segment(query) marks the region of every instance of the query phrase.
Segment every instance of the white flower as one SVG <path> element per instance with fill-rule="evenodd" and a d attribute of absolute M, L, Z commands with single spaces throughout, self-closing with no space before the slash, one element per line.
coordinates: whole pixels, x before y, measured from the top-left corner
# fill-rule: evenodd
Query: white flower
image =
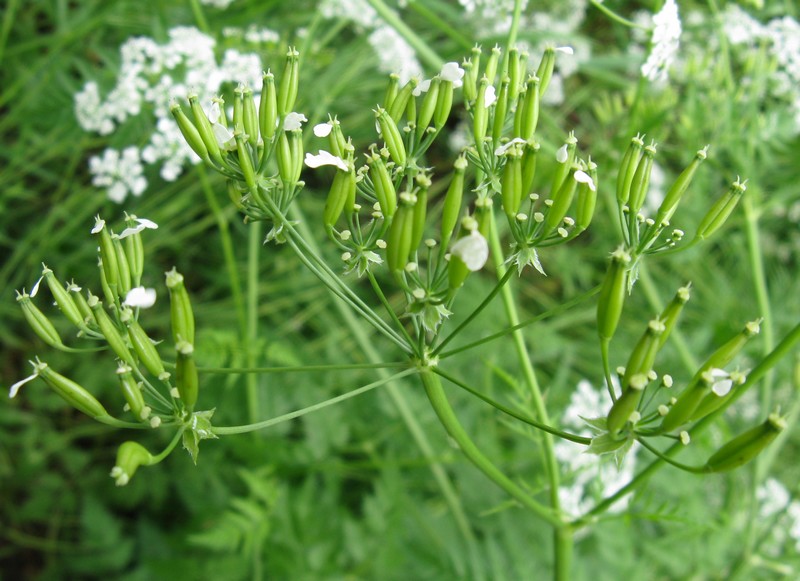
<path fill-rule="evenodd" d="M 490 85 L 486 87 L 484 95 L 484 107 L 488 109 L 490 107 L 496 102 L 497 98 L 495 89 L 493 85 Z"/>
<path fill-rule="evenodd" d="M 367 39 L 378 57 L 380 70 L 389 73 L 398 73 L 400 85 L 405 84 L 409 79 L 422 73 L 422 68 L 416 57 L 416 52 L 396 30 L 388 25 L 382 25 L 375 28 Z"/>
<path fill-rule="evenodd" d="M 220 148 L 230 151 L 236 148 L 235 138 L 231 132 L 224 126 L 219 123 L 215 123 L 211 126 L 216 140 Z"/>
<path fill-rule="evenodd" d="M 149 308 L 155 303 L 156 297 L 156 290 L 152 288 L 147 288 L 139 286 L 132 289 L 127 293 L 125 300 L 122 304 L 132 307 Z"/>
<path fill-rule="evenodd" d="M 588 184 L 590 191 L 596 191 L 596 187 L 593 180 L 591 176 L 582 170 L 577 170 L 574 174 L 574 178 L 577 182 L 582 183 Z"/>
<path fill-rule="evenodd" d="M 527 142 L 523 139 L 518 137 L 513 139 L 507 143 L 496 148 L 494 152 L 494 156 L 501 156 L 512 147 L 516 144 L 524 144 Z"/>
<path fill-rule="evenodd" d="M 324 123 L 318 124 L 314 126 L 313 131 L 314 135 L 318 137 L 326 137 L 332 132 L 333 126 L 329 121 Z"/>
<path fill-rule="evenodd" d="M 105 221 L 100 218 L 98 214 L 95 218 L 95 224 L 91 230 L 91 234 L 95 234 L 101 231 L 105 226 Z"/>
<path fill-rule="evenodd" d="M 419 96 L 424 93 L 427 93 L 430 88 L 432 80 L 431 79 L 427 79 L 420 82 L 412 91 L 412 96 Z"/>
<path fill-rule="evenodd" d="M 677 5 L 675 0 L 666 0 L 661 10 L 653 16 L 654 29 L 651 39 L 651 51 L 646 61 L 641 68 L 641 72 L 644 77 L 654 82 L 662 83 L 667 80 L 668 70 L 677 54 L 682 28 Z"/>
<path fill-rule="evenodd" d="M 453 87 L 456 88 L 461 87 L 463 83 L 462 81 L 465 71 L 461 68 L 457 62 L 448 62 L 441 68 L 440 76 L 443 81 L 448 81 L 453 83 Z"/>
<path fill-rule="evenodd" d="M 135 221 L 136 225 L 132 227 L 129 227 L 122 231 L 122 233 L 118 235 L 118 239 L 122 239 L 126 238 L 131 235 L 138 233 L 146 229 L 157 229 L 158 225 L 154 222 L 150 220 L 142 218 L 131 217 L 131 219 Z"/>
<path fill-rule="evenodd" d="M 568 147 L 566 143 L 557 150 L 556 155 L 556 159 L 558 163 L 565 163 L 568 158 Z"/>
<path fill-rule="evenodd" d="M 90 159 L 89 166 L 90 171 L 93 175 L 92 181 L 93 185 L 107 188 L 108 198 L 117 203 L 122 203 L 129 193 L 139 197 L 146 188 L 148 182 L 143 175 L 143 166 L 140 160 L 140 153 L 138 148 L 132 146 L 120 151 L 109 148 L 105 150 L 102 156 L 94 156 Z"/>
<path fill-rule="evenodd" d="M 475 229 L 468 235 L 461 238 L 454 244 L 451 250 L 451 254 L 461 259 L 465 264 L 469 270 L 474 272 L 481 269 L 485 264 L 488 258 L 489 252 L 488 241 Z"/>
<path fill-rule="evenodd" d="M 283 131 L 291 131 L 301 129 L 302 123 L 307 121 L 307 119 L 303 113 L 290 112 L 285 116 L 283 126 Z"/>
<path fill-rule="evenodd" d="M 733 386 L 733 382 L 730 378 L 729 374 L 723 370 L 718 368 L 714 368 L 709 372 L 710 378 L 713 382 L 712 387 L 712 392 L 716 394 L 717 396 L 722 397 L 728 394 Z"/>
<path fill-rule="evenodd" d="M 326 165 L 332 165 L 343 171 L 349 171 L 349 167 L 345 161 L 325 150 L 320 150 L 319 155 L 313 155 L 310 153 L 306 153 L 305 159 L 305 163 L 308 167 L 315 168 Z"/>

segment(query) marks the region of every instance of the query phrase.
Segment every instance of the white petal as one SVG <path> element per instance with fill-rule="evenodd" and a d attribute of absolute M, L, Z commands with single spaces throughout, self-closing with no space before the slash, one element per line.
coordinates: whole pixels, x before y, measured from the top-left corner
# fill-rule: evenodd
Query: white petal
<path fill-rule="evenodd" d="M 96 221 L 94 226 L 91 230 L 91 234 L 95 234 L 99 232 L 103 229 L 105 225 L 105 221 L 99 218 L 101 217 L 97 216 L 96 217 Z"/>
<path fill-rule="evenodd" d="M 427 93 L 430 88 L 431 83 L 431 79 L 427 79 L 419 83 L 412 91 L 412 96 L 419 96 L 423 93 Z"/>
<path fill-rule="evenodd" d="M 25 384 L 31 381 L 37 377 L 38 373 L 35 372 L 34 374 L 24 379 L 17 382 L 11 386 L 9 393 L 9 398 L 14 398 L 17 394 L 20 388 Z"/>
<path fill-rule="evenodd" d="M 30 295 L 31 298 L 35 297 L 38 292 L 38 291 L 40 284 L 44 277 L 44 275 L 42 275 L 36 282 L 31 290 Z"/>
<path fill-rule="evenodd" d="M 441 68 L 440 76 L 443 81 L 449 81 L 455 83 L 461 81 L 465 73 L 464 71 L 457 62 L 448 62 Z"/>
<path fill-rule="evenodd" d="M 473 230 L 469 235 L 459 239 L 453 246 L 451 250 L 451 254 L 460 258 L 465 264 L 470 271 L 476 271 L 481 269 L 485 264 L 488 258 L 489 252 L 488 242 L 477 230 Z"/>
<path fill-rule="evenodd" d="M 158 225 L 154 222 L 148 219 L 142 218 L 136 218 L 136 222 L 141 225 L 145 228 L 152 229 L 157 229 Z"/>
<path fill-rule="evenodd" d="M 513 139 L 507 143 L 503 145 L 496 148 L 494 152 L 495 156 L 500 156 L 502 155 L 515 144 L 524 144 L 527 142 L 523 139 L 518 137 Z"/>
<path fill-rule="evenodd" d="M 715 382 L 712 387 L 712 391 L 718 396 L 723 397 L 729 393 L 733 385 L 733 381 L 729 379 L 721 381 Z"/>
<path fill-rule="evenodd" d="M 152 288 L 139 287 L 135 287 L 128 292 L 124 301 L 123 304 L 132 307 L 149 308 L 155 303 L 156 297 L 156 290 Z"/>
<path fill-rule="evenodd" d="M 125 229 L 118 235 L 118 239 L 124 239 L 143 230 L 145 226 L 137 225 L 133 227 L 129 227 Z"/>
<path fill-rule="evenodd" d="M 567 161 L 568 157 L 567 145 L 565 143 L 556 153 L 556 160 L 560 163 L 564 163 Z"/>
<path fill-rule="evenodd" d="M 284 120 L 283 129 L 285 131 L 291 131 L 301 129 L 302 123 L 307 121 L 307 119 L 303 113 L 289 112 L 286 116 Z"/>
<path fill-rule="evenodd" d="M 219 147 L 227 151 L 235 148 L 235 140 L 233 134 L 224 126 L 218 123 L 215 123 L 211 126 Z"/>
<path fill-rule="evenodd" d="M 574 53 L 574 49 L 570 46 L 564 46 L 562 47 L 555 47 L 555 52 L 558 52 L 569 55 L 573 55 Z"/>
<path fill-rule="evenodd" d="M 326 165 L 332 165 L 344 171 L 349 171 L 349 168 L 346 162 L 340 158 L 324 150 L 320 150 L 319 155 L 314 155 L 310 153 L 306 153 L 305 159 L 305 163 L 308 167 L 315 168 Z"/>
<path fill-rule="evenodd" d="M 574 178 L 577 182 L 582 183 L 588 184 L 591 191 L 596 191 L 596 187 L 591 176 L 582 170 L 577 170 L 574 174 Z"/>
<path fill-rule="evenodd" d="M 333 127 L 331 123 L 325 122 L 327 123 L 322 123 L 314 126 L 313 131 L 314 135 L 318 137 L 327 137 L 331 132 Z"/>
<path fill-rule="evenodd" d="M 484 95 L 484 107 L 488 109 L 490 107 L 495 103 L 497 99 L 495 90 L 494 86 L 490 85 L 486 89 Z"/>

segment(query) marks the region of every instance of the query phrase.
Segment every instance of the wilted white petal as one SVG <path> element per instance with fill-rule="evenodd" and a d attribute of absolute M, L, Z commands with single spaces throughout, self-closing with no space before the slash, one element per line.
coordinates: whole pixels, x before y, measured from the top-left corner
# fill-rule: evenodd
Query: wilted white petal
<path fill-rule="evenodd" d="M 145 227 L 141 225 L 137 225 L 133 227 L 129 227 L 125 229 L 118 235 L 118 239 L 124 239 L 145 229 Z"/>
<path fill-rule="evenodd" d="M 44 275 L 42 275 L 36 282 L 32 288 L 30 294 L 31 299 L 37 295 L 40 284 L 44 277 Z"/>
<path fill-rule="evenodd" d="M 226 127 L 218 123 L 214 123 L 212 126 L 213 133 L 220 148 L 229 151 L 236 148 L 234 136 Z"/>
<path fill-rule="evenodd" d="M 591 191 L 596 191 L 596 187 L 591 176 L 582 170 L 577 170 L 574 174 L 574 178 L 577 182 L 582 183 L 588 184 Z"/>
<path fill-rule="evenodd" d="M 284 120 L 283 129 L 285 131 L 291 131 L 296 130 L 301 128 L 302 123 L 307 121 L 307 119 L 303 113 L 289 112 L 286 116 Z"/>
<path fill-rule="evenodd" d="M 484 100 L 484 107 L 488 109 L 490 107 L 497 101 L 496 92 L 494 86 L 490 85 L 485 89 Z"/>
<path fill-rule="evenodd" d="M 144 218 L 136 218 L 135 220 L 137 223 L 145 228 L 152 229 L 157 229 L 158 225 L 154 222 L 148 219 Z"/>
<path fill-rule="evenodd" d="M 156 302 L 156 290 L 152 288 L 147 288 L 139 286 L 132 289 L 127 293 L 125 300 L 122 304 L 133 307 L 149 308 Z"/>
<path fill-rule="evenodd" d="M 459 239 L 453 246 L 451 250 L 451 254 L 460 258 L 470 271 L 476 271 L 481 269 L 485 264 L 488 258 L 489 252 L 488 242 L 477 230 L 473 230 L 470 234 Z"/>
<path fill-rule="evenodd" d="M 20 388 L 25 384 L 33 380 L 38 376 L 38 372 L 37 372 L 28 377 L 24 379 L 17 382 L 11 386 L 9 393 L 9 398 L 14 398 L 17 394 Z"/>
<path fill-rule="evenodd" d="M 305 163 L 308 167 L 315 168 L 326 165 L 332 165 L 344 171 L 348 171 L 349 168 L 346 162 L 340 158 L 324 150 L 320 150 L 319 155 L 314 155 L 310 153 L 306 153 L 305 158 Z"/>
<path fill-rule="evenodd" d="M 574 49 L 570 46 L 565 46 L 561 47 L 556 47 L 554 48 L 555 52 L 558 52 L 569 55 L 573 55 L 574 53 Z"/>
<path fill-rule="evenodd" d="M 557 150 L 556 155 L 556 160 L 560 163 L 564 163 L 567 161 L 568 157 L 567 144 L 563 144 L 562 147 Z"/>
<path fill-rule="evenodd" d="M 419 83 L 412 91 L 412 96 L 419 96 L 424 93 L 426 93 L 430 88 L 431 83 L 431 79 L 426 79 Z"/>
<path fill-rule="evenodd" d="M 327 122 L 325 123 L 321 123 L 314 126 L 313 131 L 314 135 L 318 137 L 327 137 L 331 132 L 333 127 L 331 123 Z"/>
<path fill-rule="evenodd" d="M 95 217 L 96 221 L 94 226 L 91 230 L 91 234 L 95 234 L 99 232 L 103 229 L 105 225 L 105 221 L 99 218 L 101 217 L 97 216 Z"/>
<path fill-rule="evenodd" d="M 439 75 L 443 81 L 449 81 L 454 83 L 454 86 L 461 86 L 461 80 L 465 73 L 464 71 L 457 62 L 449 62 L 444 64 Z"/>
<path fill-rule="evenodd" d="M 496 148 L 494 152 L 495 156 L 500 156 L 502 155 L 515 144 L 525 144 L 526 142 L 524 139 L 517 137 L 505 144 Z"/>

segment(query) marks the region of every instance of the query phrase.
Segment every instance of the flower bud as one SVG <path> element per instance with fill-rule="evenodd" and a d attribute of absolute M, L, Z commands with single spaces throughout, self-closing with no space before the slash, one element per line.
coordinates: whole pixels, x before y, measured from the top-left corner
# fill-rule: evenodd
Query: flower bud
<path fill-rule="evenodd" d="M 276 129 L 278 122 L 278 113 L 277 96 L 274 75 L 268 70 L 262 77 L 263 81 L 259 111 L 259 128 L 262 138 L 265 143 L 271 140 L 275 134 Z"/>
<path fill-rule="evenodd" d="M 651 142 L 644 150 L 643 154 L 637 166 L 631 183 L 629 205 L 631 216 L 635 216 L 641 209 L 644 204 L 649 187 L 649 181 L 656 149 L 655 143 Z"/>
<path fill-rule="evenodd" d="M 170 297 L 170 307 L 171 323 L 173 340 L 176 344 L 182 340 L 194 345 L 195 337 L 195 322 L 192 308 L 188 293 L 184 285 L 184 277 L 173 268 L 173 269 L 165 273 L 166 279 L 166 285 L 168 289 Z"/>
<path fill-rule="evenodd" d="M 193 93 L 188 95 L 189 104 L 194 120 L 194 125 L 208 153 L 209 157 L 218 163 L 222 164 L 222 159 L 220 149 L 213 131 L 212 125 L 205 112 L 199 102 L 198 96 Z"/>
<path fill-rule="evenodd" d="M 208 150 L 198 130 L 185 114 L 180 106 L 177 102 L 173 102 L 170 107 L 170 111 L 175 119 L 179 129 L 186 142 L 190 147 L 201 159 L 208 160 Z"/>
<path fill-rule="evenodd" d="M 607 428 L 612 435 L 616 435 L 625 425 L 630 419 L 632 414 L 636 413 L 644 390 L 648 383 L 647 375 L 643 373 L 639 373 L 632 376 L 629 381 L 624 387 L 622 394 L 613 405 L 607 417 Z"/>
<path fill-rule="evenodd" d="M 682 172 L 666 194 L 658 210 L 656 218 L 656 224 L 661 225 L 669 222 L 672 216 L 676 210 L 681 199 L 688 188 L 698 167 L 707 158 L 708 145 L 706 147 L 698 151 L 689 166 Z"/>
<path fill-rule="evenodd" d="M 727 192 L 718 200 L 714 204 L 702 220 L 697 230 L 696 239 L 701 240 L 705 240 L 711 236 L 726 222 L 738 203 L 742 195 L 746 190 L 746 179 L 743 183 L 737 179 L 731 186 Z"/>
<path fill-rule="evenodd" d="M 620 207 L 628 204 L 630 197 L 631 187 L 632 181 L 642 155 L 644 144 L 640 136 L 638 135 L 632 138 L 620 164 L 616 187 L 617 201 Z"/>
<path fill-rule="evenodd" d="M 37 374 L 57 393 L 74 408 L 89 416 L 94 418 L 108 416 L 108 413 L 100 402 L 84 388 L 73 381 L 54 371 L 45 362 L 38 362 L 34 367 Z"/>
<path fill-rule="evenodd" d="M 283 73 L 281 78 L 277 100 L 278 114 L 282 117 L 292 111 L 297 97 L 299 82 L 299 53 L 294 47 L 290 47 L 287 53 L 287 58 Z"/>
<path fill-rule="evenodd" d="M 404 167 L 406 162 L 406 151 L 403 139 L 396 122 L 393 117 L 388 114 L 386 110 L 380 108 L 376 111 L 376 115 L 383 139 L 393 161 L 400 167 Z"/>
<path fill-rule="evenodd" d="M 62 347 L 63 343 L 53 324 L 49 320 L 32 302 L 29 295 L 23 291 L 23 293 L 17 293 L 16 300 L 21 307 L 25 318 L 29 325 L 37 336 L 47 344 L 54 347 Z"/>
<path fill-rule="evenodd" d="M 447 248 L 461 213 L 462 200 L 463 196 L 465 170 L 468 164 L 464 155 L 460 155 L 454 163 L 454 173 L 444 199 L 441 221 L 441 241 L 442 253 Z"/>
<path fill-rule="evenodd" d="M 193 356 L 194 348 L 192 344 L 186 341 L 179 341 L 176 345 L 177 354 L 176 367 L 176 384 L 182 401 L 189 412 L 192 412 L 197 401 L 199 389 L 199 379 L 195 361 Z"/>
<path fill-rule="evenodd" d="M 771 413 L 765 422 L 739 435 L 726 444 L 710 457 L 705 465 L 710 472 L 719 472 L 731 470 L 741 466 L 752 460 L 786 428 L 786 421 L 776 413 Z"/>
<path fill-rule="evenodd" d="M 599 335 L 601 339 L 607 341 L 612 338 L 616 330 L 622 311 L 625 299 L 628 266 L 631 260 L 631 255 L 621 246 L 611 255 L 612 259 L 605 276 L 598 300 L 597 321 Z"/>
<path fill-rule="evenodd" d="M 124 363 L 121 362 L 116 372 L 120 382 L 120 386 L 124 397 L 133 415 L 139 420 L 147 420 L 150 414 L 150 410 L 145 404 L 144 398 L 141 387 L 135 380 L 132 375 L 132 368 Z"/>
<path fill-rule="evenodd" d="M 414 232 L 414 207 L 417 202 L 416 196 L 408 191 L 399 195 L 399 205 L 392 220 L 386 242 L 387 264 L 390 270 L 394 272 L 399 272 L 403 270 L 408 262 L 409 256 L 412 249 L 412 243 Z"/>
<path fill-rule="evenodd" d="M 125 441 L 119 448 L 117 454 L 116 463 L 110 472 L 110 476 L 115 479 L 116 486 L 126 486 L 137 470 L 139 466 L 146 466 L 155 463 L 155 459 L 144 447 L 137 443 L 132 441 Z"/>

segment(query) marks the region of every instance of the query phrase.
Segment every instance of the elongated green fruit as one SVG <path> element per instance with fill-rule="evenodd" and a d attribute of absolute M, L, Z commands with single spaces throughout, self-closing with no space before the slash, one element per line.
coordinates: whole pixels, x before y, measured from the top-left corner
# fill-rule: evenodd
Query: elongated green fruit
<path fill-rule="evenodd" d="M 389 229 L 386 251 L 387 255 L 387 264 L 390 270 L 394 272 L 402 271 L 407 264 L 411 250 L 414 231 L 414 207 L 417 201 L 416 196 L 408 192 L 402 192 L 399 197 L 400 202 Z"/>
<path fill-rule="evenodd" d="M 121 297 L 126 297 L 128 292 L 132 289 L 131 283 L 132 281 L 130 266 L 128 263 L 127 256 L 122 241 L 114 235 L 113 242 L 116 254 L 119 275 L 118 290 Z"/>
<path fill-rule="evenodd" d="M 136 287 L 140 286 L 142 276 L 144 267 L 144 248 L 141 233 L 137 231 L 127 236 L 125 240 L 125 255 L 127 263 L 129 267 L 132 287 Z M 136 223 L 129 221 L 129 228 Z"/>
<path fill-rule="evenodd" d="M 86 300 L 80 292 L 82 289 L 72 282 L 67 285 L 66 289 L 72 296 L 80 312 L 84 322 L 89 325 L 98 326 L 93 313 Z"/>
<path fill-rule="evenodd" d="M 389 81 L 384 95 L 383 104 L 383 109 L 389 110 L 399 91 L 399 75 L 395 73 L 389 74 Z"/>
<path fill-rule="evenodd" d="M 381 134 L 392 159 L 399 167 L 404 167 L 406 162 L 406 151 L 404 142 L 395 120 L 384 109 L 380 108 L 376 111 L 376 117 L 381 130 Z"/>
<path fill-rule="evenodd" d="M 597 198 L 597 193 L 599 186 L 597 172 L 597 165 L 589 159 L 587 163 L 587 172 L 595 186 L 593 189 L 588 183 L 580 183 L 578 187 L 576 205 L 576 217 L 575 232 L 578 233 L 582 232 L 588 228 L 592 221 L 596 206 Z"/>
<path fill-rule="evenodd" d="M 176 384 L 181 400 L 184 404 L 189 412 L 193 411 L 195 405 L 198 397 L 199 389 L 199 379 L 196 365 L 193 354 L 194 350 L 194 346 L 186 341 L 180 341 L 176 346 L 177 353 L 176 368 Z"/>
<path fill-rule="evenodd" d="M 147 370 L 154 376 L 163 381 L 169 378 L 170 374 L 165 371 L 163 363 L 155 346 L 142 327 L 134 317 L 131 309 L 124 309 L 121 314 L 120 318 L 127 328 L 129 340 L 136 354 Z"/>
<path fill-rule="evenodd" d="M 506 162 L 503 171 L 501 183 L 501 197 L 504 210 L 509 220 L 513 220 L 520 207 L 522 196 L 522 162 L 521 164 L 522 153 L 519 147 L 515 145 L 505 152 Z"/>
<path fill-rule="evenodd" d="M 291 183 L 297 183 L 300 179 L 302 171 L 304 154 L 303 145 L 302 130 L 296 129 L 288 132 L 288 139 L 290 148 L 292 168 L 291 169 Z"/>
<path fill-rule="evenodd" d="M 689 166 L 685 168 L 668 191 L 663 200 L 658 210 L 655 220 L 658 225 L 667 225 L 677 209 L 678 205 L 689 186 L 697 169 L 707 156 L 708 146 L 706 147 L 698 151 Z"/>
<path fill-rule="evenodd" d="M 99 241 L 100 255 L 102 262 L 102 269 L 107 284 L 113 295 L 118 292 L 119 270 L 116 251 L 110 232 L 103 221 L 98 218 L 96 220 L 96 225 L 92 233 L 99 234 Z"/>
<path fill-rule="evenodd" d="M 509 103 L 515 103 L 522 83 L 525 70 L 520 68 L 520 54 L 518 48 L 515 46 L 510 48 L 508 52 L 507 69 L 505 74 L 509 77 L 508 100 Z"/>
<path fill-rule="evenodd" d="M 115 479 L 116 486 L 126 486 L 137 470 L 139 466 L 146 466 L 155 463 L 155 459 L 144 447 L 137 443 L 132 441 L 125 441 L 119 448 L 117 454 L 116 463 L 110 472 L 110 476 Z"/>
<path fill-rule="evenodd" d="M 481 147 L 487 132 L 489 115 L 487 107 L 491 106 L 490 99 L 487 99 L 487 90 L 491 96 L 494 90 L 485 76 L 481 78 L 477 91 L 477 95 L 473 109 L 473 136 L 478 147 Z"/>
<path fill-rule="evenodd" d="M 613 405 L 607 417 L 607 429 L 612 435 L 616 435 L 625 425 L 636 411 L 641 400 L 644 389 L 648 383 L 648 377 L 644 374 L 636 374 L 631 378 L 629 383 L 625 386 L 621 395 Z"/>
<path fill-rule="evenodd" d="M 63 314 L 75 325 L 80 329 L 87 330 L 87 327 L 84 321 L 84 317 L 69 292 L 63 287 L 61 283 L 55 276 L 52 270 L 43 264 L 43 276 L 54 298 L 57 305 Z"/>
<path fill-rule="evenodd" d="M 710 472 L 722 472 L 737 468 L 747 463 L 753 459 L 786 428 L 786 421 L 776 413 L 772 413 L 764 423 L 749 430 L 731 440 L 710 457 L 705 465 Z"/>
<path fill-rule="evenodd" d="M 194 345 L 195 335 L 195 322 L 192 308 L 189 296 L 184 284 L 184 277 L 173 268 L 173 269 L 165 273 L 166 283 L 170 297 L 170 311 L 173 340 L 176 344 L 182 340 Z"/>
<path fill-rule="evenodd" d="M 292 154 L 288 134 L 290 132 L 281 131 L 278 140 L 276 151 L 276 155 L 278 166 L 278 173 L 282 181 L 287 183 L 291 183 L 294 172 L 294 164 L 292 158 Z"/>
<path fill-rule="evenodd" d="M 372 182 L 376 197 L 385 220 L 390 221 L 396 210 L 397 206 L 397 195 L 392 178 L 386 165 L 383 159 L 379 154 L 376 153 L 368 157 L 367 161 L 369 168 L 369 175 Z"/>
<path fill-rule="evenodd" d="M 665 328 L 659 339 L 659 348 L 663 347 L 676 324 L 683 307 L 688 301 L 690 297 L 690 289 L 691 285 L 689 282 L 686 286 L 679 288 L 674 297 L 662 312 L 659 318 L 664 324 Z"/>
<path fill-rule="evenodd" d="M 283 117 L 293 110 L 298 92 L 299 80 L 299 53 L 294 47 L 290 47 L 286 56 L 286 63 L 281 77 L 277 101 L 279 115 Z"/>
<path fill-rule="evenodd" d="M 150 408 L 145 405 L 144 397 L 140 386 L 133 377 L 132 368 L 121 361 L 116 371 L 120 384 L 121 390 L 130 410 L 136 418 L 143 421 L 147 420 L 151 412 Z"/>
<path fill-rule="evenodd" d="M 263 76 L 263 83 L 260 103 L 259 106 L 259 128 L 262 138 L 265 143 L 271 141 L 275 134 L 278 121 L 278 116 L 277 95 L 274 76 L 269 70 Z"/>
<path fill-rule="evenodd" d="M 714 204 L 702 220 L 697 229 L 696 238 L 700 240 L 704 240 L 710 237 L 726 222 L 738 203 L 746 189 L 746 182 L 737 181 L 733 183 L 728 191 L 718 200 Z"/>
<path fill-rule="evenodd" d="M 433 118 L 436 110 L 440 87 L 442 83 L 441 78 L 437 76 L 432 79 L 430 86 L 424 97 L 416 118 L 417 122 L 417 129 L 416 127 L 417 139 L 419 140 L 423 137 Z"/>
<path fill-rule="evenodd" d="M 244 129 L 248 137 L 248 142 L 252 148 L 257 147 L 259 139 L 259 119 L 258 112 L 256 108 L 252 88 L 246 87 L 243 93 L 243 123 Z"/>
<path fill-rule="evenodd" d="M 84 388 L 75 382 L 51 369 L 46 363 L 41 362 L 36 364 L 36 372 L 48 385 L 74 408 L 89 416 L 94 418 L 98 417 L 109 416 L 108 413 L 100 402 Z"/>
<path fill-rule="evenodd" d="M 356 177 L 354 169 L 350 168 L 348 172 L 337 169 L 327 198 L 323 213 L 323 222 L 326 227 L 333 227 L 336 223 L 341 215 L 349 198 L 354 197 L 356 188 Z"/>
<path fill-rule="evenodd" d="M 24 317 L 35 334 L 47 344 L 54 347 L 61 347 L 63 343 L 57 331 L 54 326 L 46 316 L 33 303 L 27 293 L 17 293 L 16 300 L 22 309 Z"/>
<path fill-rule="evenodd" d="M 549 85 L 554 70 L 555 60 L 555 49 L 552 47 L 547 47 L 544 52 L 535 76 L 540 79 L 539 89 L 540 95 L 543 95 Z"/>
<path fill-rule="evenodd" d="M 458 221 L 461 211 L 463 195 L 465 170 L 468 164 L 466 157 L 461 154 L 454 163 L 454 172 L 445 197 L 442 213 L 441 224 L 441 245 L 443 249 L 447 248 Z"/>
<path fill-rule="evenodd" d="M 452 108 L 454 89 L 453 82 L 448 80 L 443 80 L 439 88 L 433 120 L 434 126 L 437 131 L 442 129 L 446 123 L 450 115 Z"/>
<path fill-rule="evenodd" d="M 234 90 L 233 124 L 235 130 L 246 132 L 244 126 L 244 85 L 240 83 Z"/>
<path fill-rule="evenodd" d="M 612 338 L 616 330 L 622 311 L 625 299 L 627 270 L 632 257 L 623 247 L 619 247 L 611 256 L 611 260 L 599 295 L 597 315 L 598 332 L 601 339 L 606 341 Z"/>
<path fill-rule="evenodd" d="M 575 165 L 576 155 L 577 140 L 573 132 L 570 132 L 562 147 L 556 152 L 556 161 L 558 162 L 551 187 L 551 197 L 555 195 L 564 183 Z"/>
<path fill-rule="evenodd" d="M 412 94 L 413 91 L 417 86 L 419 82 L 416 77 L 412 77 L 400 90 L 392 101 L 391 106 L 386 110 L 388 115 L 394 122 L 396 124 L 400 123 L 403 115 L 407 110 L 409 102 L 414 98 Z M 413 121 L 413 119 L 409 119 L 409 121 Z"/>
<path fill-rule="evenodd" d="M 412 220 L 413 224 L 411 243 L 411 252 L 414 252 L 422 242 L 424 234 L 427 213 L 428 189 L 431 184 L 430 178 L 424 174 L 420 173 L 415 178 L 418 187 L 416 191 L 416 201 L 413 208 L 413 216 Z"/>
<path fill-rule="evenodd" d="M 653 368 L 656 356 L 661 346 L 660 339 L 666 328 L 664 322 L 659 319 L 654 319 L 648 322 L 647 328 L 635 346 L 630 355 L 626 365 L 622 381 L 623 386 L 631 382 L 634 375 L 642 374 L 647 375 Z"/>
<path fill-rule="evenodd" d="M 521 113 L 519 131 L 518 135 L 527 141 L 533 138 L 538 124 L 540 101 L 540 90 L 539 92 L 540 79 L 535 76 L 530 76 L 528 80 Z"/>
<path fill-rule="evenodd" d="M 578 168 L 574 167 L 571 176 L 564 181 L 559 189 L 552 198 L 553 202 L 547 211 L 542 231 L 542 238 L 547 237 L 559 227 L 566 216 L 575 194 L 578 182 L 573 177 Z"/>
<path fill-rule="evenodd" d="M 470 272 L 466 264 L 459 256 L 451 254 L 448 264 L 448 281 L 449 295 L 452 297 L 455 293 L 464 283 Z M 461 228 L 458 239 L 472 235 L 472 232 L 479 228 L 478 223 L 472 216 L 465 216 L 461 222 Z"/>
<path fill-rule="evenodd" d="M 123 337 L 110 317 L 106 312 L 101 302 L 96 296 L 90 295 L 87 302 L 91 309 L 92 309 L 100 331 L 117 357 L 132 367 L 136 367 L 136 362 Z"/>
<path fill-rule="evenodd" d="M 643 153 L 644 142 L 638 133 L 630 142 L 621 162 L 617 180 L 616 195 L 618 204 L 621 207 L 629 203 L 633 178 Z"/>
<path fill-rule="evenodd" d="M 195 126 L 188 118 L 179 104 L 175 102 L 170 107 L 170 111 L 175 119 L 179 129 L 186 142 L 195 153 L 202 159 L 207 160 L 209 156 L 207 148 L 198 130 Z"/>
<path fill-rule="evenodd" d="M 541 146 L 534 140 L 528 140 L 523 147 L 522 166 L 522 192 L 523 196 L 531 193 L 536 173 L 538 154 Z"/>
<path fill-rule="evenodd" d="M 504 77 L 501 82 L 501 86 L 495 107 L 492 128 L 492 139 L 495 144 L 498 144 L 503 133 L 506 115 L 508 108 L 508 95 L 510 80 L 508 77 Z"/>
<path fill-rule="evenodd" d="M 463 80 L 463 94 L 465 103 L 468 104 L 474 102 L 477 97 L 477 75 L 473 74 L 478 69 L 470 58 L 463 62 L 461 66 L 465 73 Z"/>
<path fill-rule="evenodd" d="M 237 155 L 241 172 L 244 180 L 248 188 L 252 190 L 256 189 L 256 176 L 245 134 L 238 130 L 234 132 L 237 149 Z"/>
<path fill-rule="evenodd" d="M 656 153 L 655 143 L 652 143 L 644 148 L 643 154 L 637 166 L 631 183 L 630 192 L 629 204 L 631 215 L 634 216 L 641 210 L 647 195 L 654 157 Z"/>
<path fill-rule="evenodd" d="M 220 149 L 212 128 L 212 125 L 205 112 L 200 104 L 197 93 L 189 93 L 188 99 L 194 120 L 194 125 L 208 153 L 209 157 L 220 164 L 222 160 Z"/>

